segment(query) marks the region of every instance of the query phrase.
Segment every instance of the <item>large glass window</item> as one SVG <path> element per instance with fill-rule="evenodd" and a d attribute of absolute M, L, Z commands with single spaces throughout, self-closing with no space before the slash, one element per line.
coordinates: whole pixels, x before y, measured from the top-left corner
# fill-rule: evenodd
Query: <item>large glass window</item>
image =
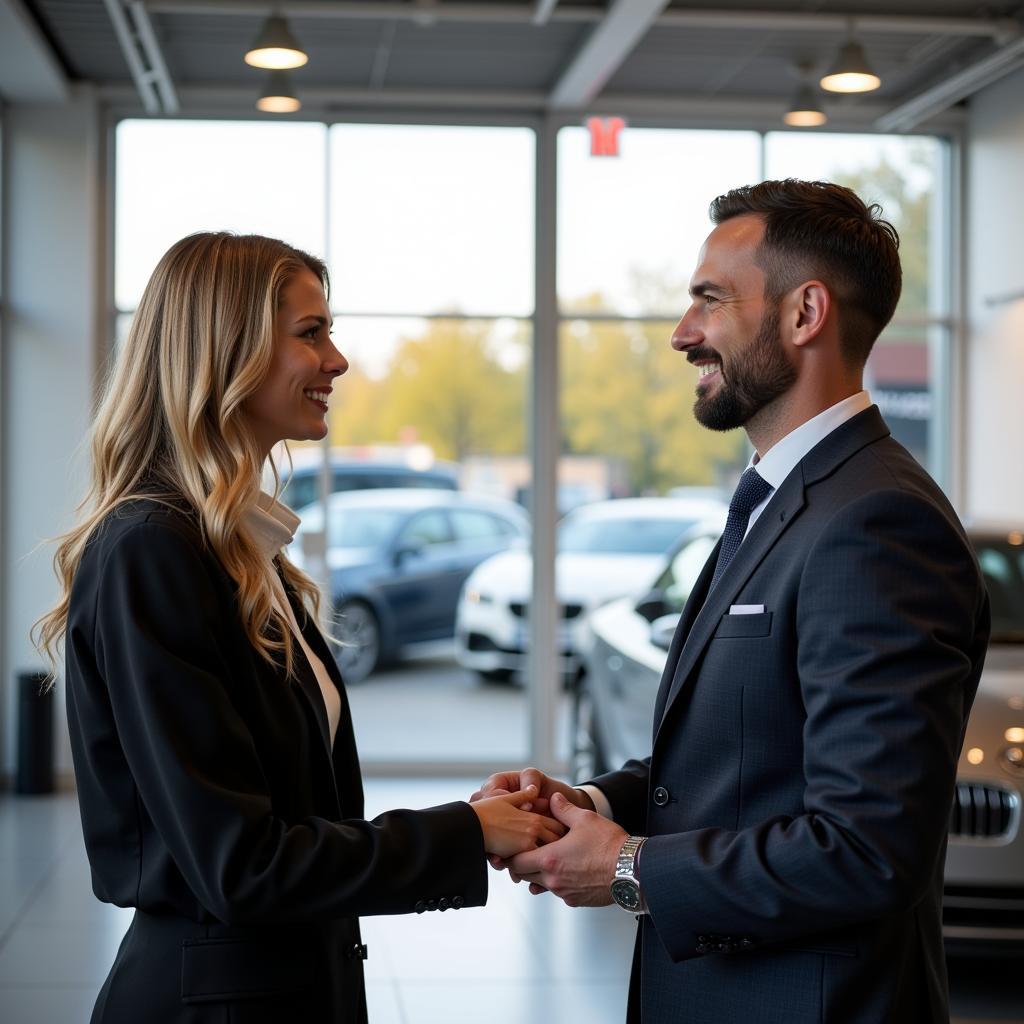
<path fill-rule="evenodd" d="M 324 173 L 326 130 L 323 124 L 194 121 L 126 120 L 119 123 L 116 136 L 115 247 L 115 300 L 118 311 L 133 312 L 155 263 L 173 242 L 193 232 L 219 230 L 270 235 L 315 254 L 324 253 L 326 235 Z"/>
<path fill-rule="evenodd" d="M 325 445 L 294 445 L 294 471 L 284 499 L 307 510 L 293 556 L 321 579 L 346 651 L 352 704 L 363 758 L 369 763 L 522 759 L 529 749 L 524 682 L 531 583 L 527 504 L 533 475 L 527 450 L 529 378 L 534 340 L 535 136 L 525 127 L 497 127 L 128 120 L 117 126 L 114 336 L 123 337 L 148 275 L 169 244 L 193 230 L 219 229 L 275 235 L 329 260 L 336 341 L 352 366 L 335 391 Z M 743 432 L 715 433 L 701 428 L 691 415 L 697 372 L 668 344 L 673 326 L 688 303 L 687 284 L 710 226 L 707 204 L 724 190 L 767 177 L 827 178 L 848 184 L 882 206 L 903 237 L 904 293 L 896 318 L 880 340 L 867 369 L 867 385 L 898 436 L 941 480 L 944 468 L 945 368 L 950 339 L 943 144 L 930 138 L 627 128 L 618 158 L 593 158 L 584 129 L 566 126 L 557 139 L 557 271 L 561 430 L 557 501 L 560 515 L 608 499 L 643 498 L 635 512 L 616 507 L 625 528 L 597 528 L 557 557 L 559 663 L 566 678 L 576 675 L 575 628 L 588 606 L 651 583 L 659 556 L 637 542 L 664 523 L 720 510 L 749 454 Z M 419 536 L 414 521 L 436 527 L 435 534 Z M 334 493 L 320 506 L 323 483 Z"/>

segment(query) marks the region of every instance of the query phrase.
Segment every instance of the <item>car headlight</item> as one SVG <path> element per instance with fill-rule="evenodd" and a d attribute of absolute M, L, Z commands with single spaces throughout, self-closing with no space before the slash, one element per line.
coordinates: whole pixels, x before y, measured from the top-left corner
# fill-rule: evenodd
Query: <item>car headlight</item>
<path fill-rule="evenodd" d="M 1018 746 L 1010 746 L 1003 751 L 1003 757 L 1005 764 L 1011 768 L 1014 772 L 1024 774 L 1024 747 Z"/>
<path fill-rule="evenodd" d="M 474 604 L 488 604 L 493 603 L 493 598 L 488 594 L 483 593 L 475 588 L 470 588 L 466 590 L 465 595 L 467 601 Z"/>

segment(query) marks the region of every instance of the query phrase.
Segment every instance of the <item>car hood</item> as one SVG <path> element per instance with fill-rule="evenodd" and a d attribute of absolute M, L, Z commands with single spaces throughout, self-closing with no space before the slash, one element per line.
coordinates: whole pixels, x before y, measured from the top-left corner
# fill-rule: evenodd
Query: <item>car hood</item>
<path fill-rule="evenodd" d="M 572 552 L 559 554 L 556 559 L 556 586 L 559 600 L 564 603 L 577 603 L 591 606 L 635 591 L 645 586 L 665 561 L 662 554 L 642 555 L 593 554 Z M 528 601 L 532 583 L 532 558 L 529 553 L 512 550 L 493 556 L 476 568 L 467 585 L 498 600 L 511 601 Z"/>

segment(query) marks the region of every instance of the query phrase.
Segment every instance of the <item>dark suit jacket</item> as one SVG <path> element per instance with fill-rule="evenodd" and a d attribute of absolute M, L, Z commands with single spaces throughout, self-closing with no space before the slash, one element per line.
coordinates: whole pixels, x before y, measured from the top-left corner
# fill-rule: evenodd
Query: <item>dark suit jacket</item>
<path fill-rule="evenodd" d="M 889 432 L 874 406 L 839 427 L 808 453 L 773 495 L 715 589 L 707 595 L 717 547 L 685 608 L 668 657 L 656 708 L 652 756 L 595 780 L 610 800 L 616 819 L 628 832 L 651 836 L 642 851 L 638 874 L 651 911 L 641 922 L 640 978 L 634 970 L 631 1011 L 635 1020 L 642 989 L 642 1023 L 751 1021 L 793 1024 L 934 1024 L 949 1017 L 941 929 L 943 859 L 958 755 L 982 666 L 989 628 L 988 602 L 978 567 L 955 514 L 935 484 Z M 764 614 L 728 615 L 732 604 L 764 605 Z"/>
<path fill-rule="evenodd" d="M 306 640 L 327 667 L 342 697 L 341 717 L 332 751 L 323 698 L 308 662 L 296 644 L 297 679 L 291 680 L 259 657 L 246 638 L 236 608 L 236 585 L 204 545 L 194 516 L 151 502 L 137 502 L 113 512 L 91 538 L 72 588 L 67 637 L 68 714 L 84 832 L 97 897 L 138 911 L 96 1005 L 95 1022 L 309 1021 L 356 1022 L 366 1020 L 358 916 L 482 905 L 488 891 L 482 835 L 475 813 L 463 802 L 419 811 L 398 810 L 366 822 L 356 747 L 342 681 L 322 635 L 292 600 Z"/>

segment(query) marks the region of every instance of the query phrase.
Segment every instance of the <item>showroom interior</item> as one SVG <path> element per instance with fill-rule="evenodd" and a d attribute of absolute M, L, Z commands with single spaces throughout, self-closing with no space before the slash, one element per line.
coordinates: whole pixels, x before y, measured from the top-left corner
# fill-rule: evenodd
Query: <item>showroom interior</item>
<path fill-rule="evenodd" d="M 11 1024 L 85 1021 L 131 915 L 94 899 L 82 841 L 60 676 L 47 708 L 54 725 L 49 794 L 19 794 L 26 738 L 23 677 L 44 668 L 29 631 L 57 598 L 50 541 L 70 527 L 88 484 L 88 429 L 107 373 L 153 266 L 173 240 L 204 228 L 270 234 L 326 258 L 335 341 L 352 365 L 337 385 L 324 443 L 296 446 L 292 473 L 317 480 L 308 522 L 332 523 L 332 461 L 418 473 L 420 496 L 461 491 L 503 518 L 490 548 L 478 537 L 443 624 L 399 637 L 382 610 L 368 616 L 376 653 L 349 690 L 370 812 L 466 798 L 492 772 L 533 763 L 564 777 L 580 771 L 584 679 L 590 611 L 649 588 L 664 560 L 636 558 L 618 590 L 562 580 L 560 536 L 595 502 L 691 502 L 727 500 L 751 452 L 741 437 L 700 434 L 689 415 L 695 375 L 667 345 L 705 234 L 709 201 L 731 187 L 771 177 L 833 178 L 880 202 L 904 235 L 904 297 L 868 366 L 867 387 L 899 438 L 932 473 L 967 526 L 1024 531 L 1024 477 L 1013 439 L 1024 432 L 1024 194 L 1024 6 L 1010 0 L 786 2 L 734 0 L 718 7 L 688 0 L 287 0 L 0 0 L 0 1018 Z M 616 907 L 574 911 L 493 874 L 488 909 L 472 913 L 367 919 L 369 1019 L 381 1023 L 623 1020 L 635 924 Z M 1008 830 L 1000 941 L 950 954 L 953 1021 L 1024 1021 L 1024 985 L 1011 957 L 1024 955 L 1024 835 L 1019 830 L 1024 768 L 1004 768 Z M 488 587 L 507 587 L 517 651 L 505 661 L 475 657 L 492 642 L 471 631 Z M 309 61 L 284 73 L 251 66 L 244 57 L 275 17 Z M 294 551 L 336 606 L 330 545 L 321 528 Z M 853 55 L 878 84 L 868 91 L 833 93 L 819 82 Z M 1017 722 L 1006 721 L 1007 743 L 1024 742 L 1024 663 L 1017 662 Z M 369 505 L 370 493 L 336 496 L 340 512 L 363 501 L 376 517 L 399 513 Z"/>

